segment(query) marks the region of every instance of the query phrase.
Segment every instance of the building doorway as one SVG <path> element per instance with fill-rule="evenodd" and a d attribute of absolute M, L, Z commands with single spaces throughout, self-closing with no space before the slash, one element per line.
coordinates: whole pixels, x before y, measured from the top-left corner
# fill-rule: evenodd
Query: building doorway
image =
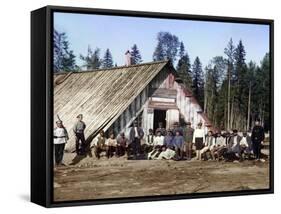
<path fill-rule="evenodd" d="M 161 110 L 155 109 L 154 112 L 154 118 L 153 129 L 156 130 L 159 126 L 159 122 L 162 122 L 164 128 L 166 128 L 166 110 Z"/>

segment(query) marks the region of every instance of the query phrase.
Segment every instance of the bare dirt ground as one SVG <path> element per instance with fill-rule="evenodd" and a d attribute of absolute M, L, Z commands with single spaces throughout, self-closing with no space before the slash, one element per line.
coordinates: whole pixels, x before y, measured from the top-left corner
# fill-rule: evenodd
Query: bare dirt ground
<path fill-rule="evenodd" d="M 107 159 L 103 157 L 99 161 L 93 157 L 88 157 L 82 160 L 78 160 L 75 165 L 69 165 L 74 157 L 74 154 L 65 154 L 65 161 L 68 165 L 63 167 L 59 167 L 54 170 L 54 201 L 78 200 L 110 198 L 161 195 L 206 192 L 250 190 L 255 189 L 265 189 L 269 188 L 269 161 L 263 163 L 252 161 L 245 161 L 240 163 L 208 161 L 184 161 L 162 160 L 128 160 L 124 157 Z"/>

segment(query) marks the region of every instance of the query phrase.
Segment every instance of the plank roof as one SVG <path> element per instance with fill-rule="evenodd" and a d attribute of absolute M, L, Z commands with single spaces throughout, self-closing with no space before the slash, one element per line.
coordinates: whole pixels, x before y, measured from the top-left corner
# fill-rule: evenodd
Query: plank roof
<path fill-rule="evenodd" d="M 80 113 L 84 115 L 84 120 L 87 125 L 85 135 L 91 139 L 102 129 L 108 129 L 119 116 L 122 113 L 156 76 L 165 66 L 171 66 L 170 61 L 159 61 L 149 63 L 105 69 L 100 69 L 92 71 L 66 73 L 60 74 L 54 74 L 54 121 L 58 120 L 55 115 L 59 115 L 68 131 L 71 129 L 76 121 L 76 116 Z M 70 138 L 73 136 L 73 131 L 69 132 Z M 71 141 L 70 144 L 75 145 Z"/>

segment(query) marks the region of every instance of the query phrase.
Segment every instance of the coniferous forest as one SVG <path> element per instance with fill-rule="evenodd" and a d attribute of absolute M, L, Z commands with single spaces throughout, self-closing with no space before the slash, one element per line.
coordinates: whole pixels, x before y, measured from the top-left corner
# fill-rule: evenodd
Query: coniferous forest
<path fill-rule="evenodd" d="M 261 62 L 253 62 L 248 55 L 242 40 L 235 44 L 231 37 L 225 47 L 223 56 L 214 56 L 210 59 L 208 64 L 203 66 L 199 56 L 191 56 L 195 59 L 191 62 L 187 44 L 175 35 L 169 32 L 159 32 L 156 36 L 156 41 L 154 51 L 151 55 L 151 60 L 156 61 L 168 59 L 172 62 L 185 86 L 190 88 L 204 111 L 212 122 L 215 127 L 228 130 L 236 128 L 242 131 L 250 130 L 255 120 L 259 119 L 264 126 L 267 132 L 270 128 L 270 60 L 269 53 L 265 53 Z M 53 55 L 53 69 L 55 73 L 61 72 L 80 71 L 90 70 L 102 68 L 111 68 L 117 65 L 109 47 L 102 53 L 101 49 L 97 47 L 94 49 L 89 45 L 85 55 L 76 55 L 71 48 L 71 44 L 66 33 L 54 30 L 53 41 L 54 50 Z M 130 52 L 132 59 L 132 64 L 136 64 L 143 63 L 141 52 L 137 44 L 131 44 Z M 80 67 L 76 64 L 78 57 L 83 63 Z"/>

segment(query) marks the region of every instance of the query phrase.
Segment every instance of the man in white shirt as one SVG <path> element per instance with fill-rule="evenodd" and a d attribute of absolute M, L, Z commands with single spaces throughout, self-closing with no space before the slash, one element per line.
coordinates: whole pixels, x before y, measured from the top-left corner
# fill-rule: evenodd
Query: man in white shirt
<path fill-rule="evenodd" d="M 196 158 L 197 160 L 201 160 L 201 152 L 200 152 L 203 147 L 204 147 L 205 141 L 205 132 L 203 128 L 202 127 L 202 123 L 200 122 L 195 130 L 193 135 L 193 139 L 192 143 L 195 145 L 196 149 Z"/>
<path fill-rule="evenodd" d="M 213 133 L 212 131 L 208 131 L 208 134 L 205 140 L 204 148 L 200 150 L 201 155 L 206 155 L 207 152 L 210 151 L 212 156 L 212 159 L 214 159 L 214 155 L 213 150 L 215 146 L 215 138 L 213 137 Z"/>
<path fill-rule="evenodd" d="M 56 166 L 60 166 L 65 164 L 62 163 L 64 151 L 65 145 L 65 143 L 66 145 L 68 138 L 69 140 L 67 131 L 63 125 L 62 121 L 61 120 L 57 120 L 59 121 L 56 121 L 56 126 L 58 126 L 54 128 L 54 132 L 53 135 L 54 139 L 55 155 L 55 160 Z"/>
<path fill-rule="evenodd" d="M 227 151 L 226 146 L 226 138 L 224 138 L 221 134 L 221 132 L 218 132 L 216 135 L 215 152 L 214 150 L 215 155 L 217 158 L 217 160 L 220 160 L 221 156 L 222 158 L 223 153 Z"/>
<path fill-rule="evenodd" d="M 155 138 L 154 137 L 154 142 L 153 144 L 154 146 L 152 151 L 148 153 L 148 159 L 156 159 L 158 156 L 162 151 L 162 150 L 164 143 L 164 136 L 161 135 L 161 131 L 159 131 L 155 134 L 157 134 Z"/>

